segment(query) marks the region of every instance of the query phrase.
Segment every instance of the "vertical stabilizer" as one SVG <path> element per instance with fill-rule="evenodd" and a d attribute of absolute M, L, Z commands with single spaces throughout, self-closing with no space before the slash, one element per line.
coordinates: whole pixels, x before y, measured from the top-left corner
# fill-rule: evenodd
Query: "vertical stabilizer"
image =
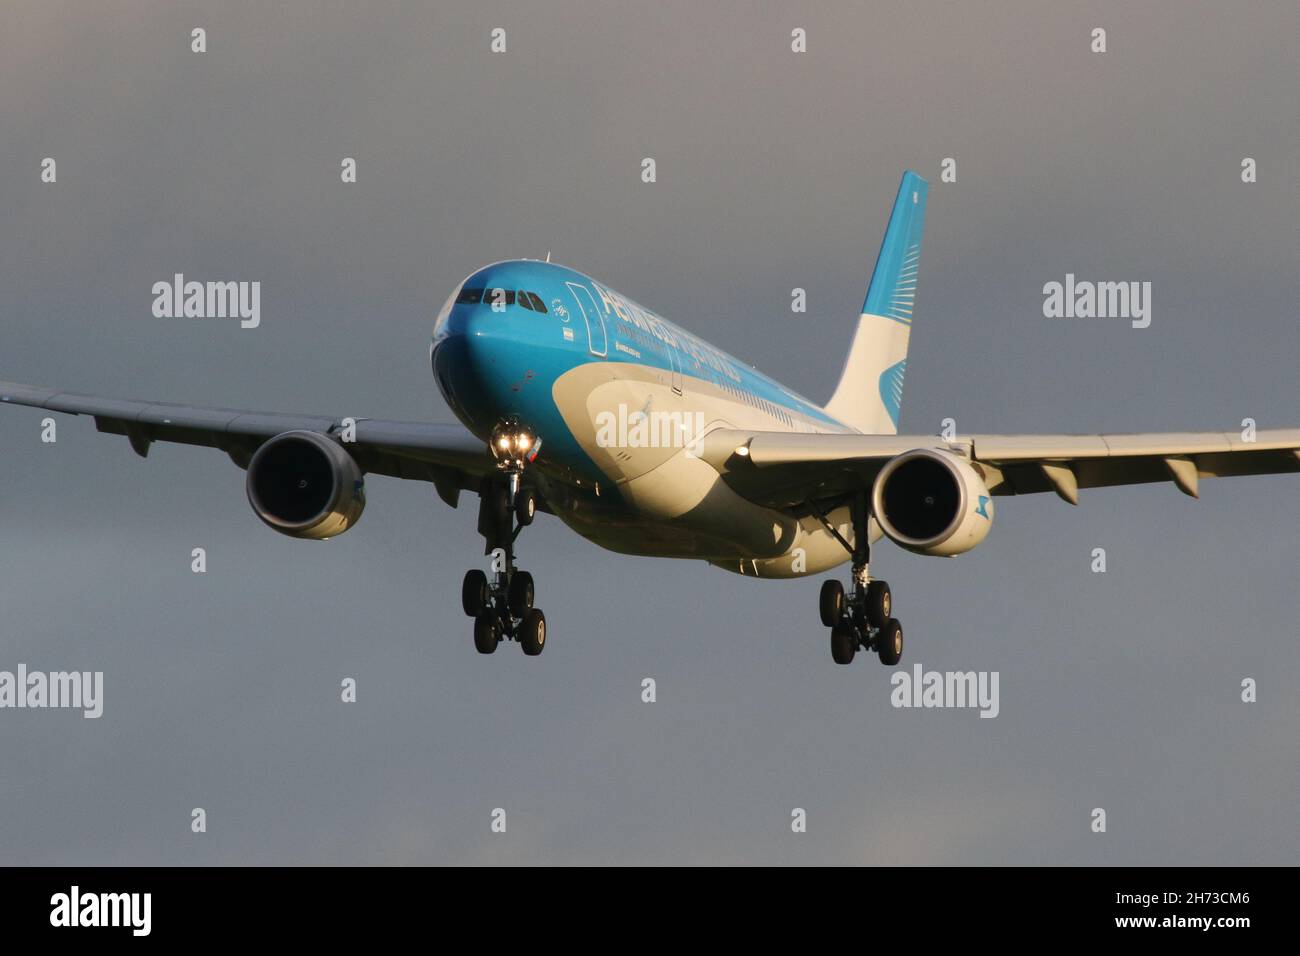
<path fill-rule="evenodd" d="M 897 434 L 911 324 L 914 310 L 928 183 L 918 175 L 908 170 L 903 177 L 839 382 L 824 410 L 840 421 L 867 434 Z"/>

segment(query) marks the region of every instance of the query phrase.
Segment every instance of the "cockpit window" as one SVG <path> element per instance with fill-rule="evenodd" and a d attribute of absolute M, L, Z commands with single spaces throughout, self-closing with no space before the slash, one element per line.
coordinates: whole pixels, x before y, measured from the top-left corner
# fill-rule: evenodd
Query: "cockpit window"
<path fill-rule="evenodd" d="M 467 287 L 461 289 L 456 299 L 456 304 L 473 305 L 479 304 L 509 306 L 518 304 L 524 308 L 544 314 L 549 312 L 542 299 L 535 293 L 530 291 L 497 288 Z"/>

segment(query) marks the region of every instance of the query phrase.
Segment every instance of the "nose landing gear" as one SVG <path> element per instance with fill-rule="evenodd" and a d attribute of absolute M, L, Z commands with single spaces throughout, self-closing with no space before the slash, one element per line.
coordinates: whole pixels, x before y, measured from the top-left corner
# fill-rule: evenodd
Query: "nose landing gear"
<path fill-rule="evenodd" d="M 866 495 L 861 495 L 852 502 L 851 509 L 854 531 L 853 545 L 845 541 L 824 516 L 814 508 L 814 512 L 824 525 L 852 553 L 852 573 L 851 590 L 846 593 L 840 582 L 832 579 L 823 583 L 819 598 L 819 610 L 822 623 L 831 630 L 831 653 L 836 664 L 845 665 L 851 663 L 859 648 L 875 652 L 883 665 L 893 666 L 899 663 L 903 648 L 902 626 L 892 615 L 892 596 L 888 583 L 882 580 L 872 580 L 869 573 L 870 549 Z"/>
<path fill-rule="evenodd" d="M 523 528 L 532 523 L 537 507 L 536 493 L 520 484 L 524 467 L 535 458 L 541 443 L 530 429 L 511 419 L 498 424 L 491 435 L 490 445 L 501 473 L 482 489 L 478 526 L 486 541 L 486 549 L 493 557 L 493 573 L 491 578 L 482 570 L 472 569 L 466 573 L 462 586 L 462 606 L 466 614 L 474 619 L 474 644 L 480 654 L 493 654 L 501 640 L 517 640 L 527 656 L 539 656 L 546 646 L 547 630 L 545 616 L 541 609 L 534 607 L 535 590 L 532 574 L 514 566 L 514 542 Z"/>

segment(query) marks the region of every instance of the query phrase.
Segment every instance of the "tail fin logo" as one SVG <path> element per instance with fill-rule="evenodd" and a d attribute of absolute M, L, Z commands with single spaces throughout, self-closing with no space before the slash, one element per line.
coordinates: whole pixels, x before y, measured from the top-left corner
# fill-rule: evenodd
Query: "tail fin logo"
<path fill-rule="evenodd" d="M 904 359 L 885 370 L 879 377 L 879 392 L 881 400 L 895 428 L 898 427 L 907 361 Z"/>

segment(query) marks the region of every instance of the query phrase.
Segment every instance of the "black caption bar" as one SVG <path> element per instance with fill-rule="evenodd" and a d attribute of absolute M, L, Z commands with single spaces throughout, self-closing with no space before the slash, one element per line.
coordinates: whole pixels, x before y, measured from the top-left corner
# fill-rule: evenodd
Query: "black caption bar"
<path fill-rule="evenodd" d="M 839 913 L 852 922 L 883 920 L 898 929 L 910 926 L 923 931 L 926 942 L 943 937 L 1034 939 L 1096 934 L 1179 940 L 1195 935 L 1220 941 L 1247 940 L 1256 929 L 1279 931 L 1294 875 L 1290 869 L 1110 869 L 1023 868 L 861 869 L 823 875 L 804 871 L 754 874 L 741 870 L 697 881 L 694 873 L 629 875 L 625 889 L 618 873 L 601 873 L 599 886 L 582 888 L 588 874 L 357 868 L 42 868 L 1 870 L 0 914 L 6 939 L 73 937 L 79 943 L 164 941 L 206 942 L 276 938 L 333 943 L 352 938 L 370 941 L 445 934 L 450 926 L 510 926 L 510 917 L 547 914 L 568 924 L 590 919 L 592 926 L 625 923 L 629 932 L 659 934 L 670 924 L 702 919 L 705 925 L 727 923 L 729 933 L 770 932 L 774 924 L 829 925 L 821 918 Z"/>

